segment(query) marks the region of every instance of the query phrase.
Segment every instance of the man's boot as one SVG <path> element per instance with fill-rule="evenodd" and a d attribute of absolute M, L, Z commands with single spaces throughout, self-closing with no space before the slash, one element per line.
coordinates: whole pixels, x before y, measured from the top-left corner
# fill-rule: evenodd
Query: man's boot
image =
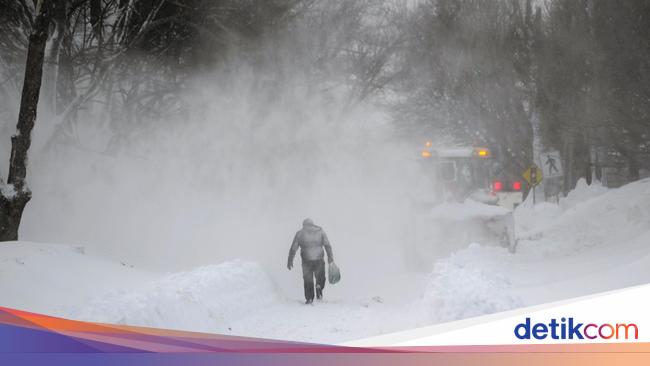
<path fill-rule="evenodd" d="M 317 300 L 321 300 L 322 298 L 322 287 L 321 289 L 320 285 L 316 285 L 316 296 Z"/>

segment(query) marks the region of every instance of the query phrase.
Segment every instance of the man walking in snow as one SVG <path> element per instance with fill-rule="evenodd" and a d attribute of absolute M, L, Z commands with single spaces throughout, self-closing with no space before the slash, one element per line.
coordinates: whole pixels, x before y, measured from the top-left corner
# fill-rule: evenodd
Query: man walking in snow
<path fill-rule="evenodd" d="M 296 233 L 289 251 L 287 267 L 290 271 L 293 266 L 293 261 L 297 250 L 300 248 L 306 304 L 312 304 L 314 297 L 314 277 L 316 280 L 316 299 L 322 299 L 322 292 L 325 286 L 325 272 L 324 251 L 327 251 L 328 263 L 333 263 L 333 257 L 332 249 L 326 234 L 322 228 L 315 225 L 311 219 L 308 218 L 303 221 L 303 228 Z"/>

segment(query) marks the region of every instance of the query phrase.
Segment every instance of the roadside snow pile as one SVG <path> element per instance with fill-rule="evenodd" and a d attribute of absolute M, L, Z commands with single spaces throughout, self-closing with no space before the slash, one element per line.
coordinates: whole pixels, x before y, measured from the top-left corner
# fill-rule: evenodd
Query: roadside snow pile
<path fill-rule="evenodd" d="M 565 219 L 560 218 L 565 212 L 585 202 L 607 193 L 610 190 L 598 182 L 595 182 L 590 185 L 587 184 L 585 179 L 581 179 L 576 183 L 576 187 L 564 197 L 560 198 L 559 203 L 545 202 L 544 201 L 533 204 L 532 195 L 529 195 L 525 201 L 515 210 L 515 219 L 517 227 L 517 236 L 521 239 L 527 240 L 529 239 L 536 240 L 545 231 L 547 231 L 549 226 L 553 226 Z"/>
<path fill-rule="evenodd" d="M 436 263 L 425 292 L 423 299 L 433 322 L 442 322 L 509 310 L 523 305 L 523 301 L 509 292 L 511 284 L 507 271 L 508 263 L 512 261 L 512 256 L 505 248 L 493 247 L 483 247 L 473 242 L 468 248 L 460 251 Z M 490 257 L 490 263 L 499 265 L 484 266 L 485 257 Z"/>
<path fill-rule="evenodd" d="M 423 303 L 434 321 L 446 321 L 506 310 L 519 307 L 611 290 L 650 282 L 650 227 L 650 178 L 615 189 L 607 189 L 597 184 L 589 186 L 583 181 L 558 204 L 543 202 L 534 206 L 528 200 L 515 211 L 518 242 L 516 254 L 509 254 L 506 249 L 474 244 L 436 263 L 423 298 Z"/>
<path fill-rule="evenodd" d="M 650 233 L 650 179 L 644 179 L 616 189 L 608 189 L 598 184 L 587 185 L 583 180 L 579 181 L 575 189 L 556 205 L 545 203 L 541 206 L 524 205 L 517 209 L 515 218 L 518 228 L 517 235 L 520 240 L 518 250 L 522 253 L 547 257 L 560 257 L 577 253 L 592 248 L 603 246 L 621 246 L 642 235 Z"/>
<path fill-rule="evenodd" d="M 76 247 L 58 244 L 38 243 L 20 241 L 0 243 L 0 306 L 13 308 L 56 316 L 66 316 L 71 309 L 80 304 L 86 303 L 96 296 L 115 289 L 146 283 L 154 278 L 155 274 L 135 268 L 127 263 L 118 263 L 87 253 L 83 247 Z"/>
<path fill-rule="evenodd" d="M 559 206 L 564 210 L 566 210 L 588 200 L 599 196 L 609 191 L 608 188 L 603 186 L 599 181 L 594 181 L 590 186 L 583 177 L 577 181 L 575 188 L 567 194 L 567 196 L 560 199 Z"/>
<path fill-rule="evenodd" d="M 197 331 L 217 331 L 226 329 L 228 324 L 252 312 L 258 311 L 279 300 L 270 279 L 257 263 L 237 260 L 220 264 L 201 267 L 192 271 L 170 274 L 137 290 L 112 292 L 92 302 L 73 317 L 82 320 L 143 326 L 168 328 Z"/>

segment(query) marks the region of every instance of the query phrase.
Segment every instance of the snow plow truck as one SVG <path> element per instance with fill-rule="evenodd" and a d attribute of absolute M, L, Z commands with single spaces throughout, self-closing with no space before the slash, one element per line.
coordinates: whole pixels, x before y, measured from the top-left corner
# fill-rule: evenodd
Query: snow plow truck
<path fill-rule="evenodd" d="M 513 209 L 522 202 L 522 181 L 515 179 L 509 179 L 500 172 L 499 164 L 493 157 L 490 149 L 482 147 L 468 147 L 440 148 L 434 147 L 432 142 L 427 141 L 418 158 L 421 179 L 411 201 L 413 215 L 409 231 L 410 247 L 407 251 L 412 265 L 428 271 L 436 260 L 466 247 L 472 243 L 501 246 L 514 253 L 516 249 Z"/>

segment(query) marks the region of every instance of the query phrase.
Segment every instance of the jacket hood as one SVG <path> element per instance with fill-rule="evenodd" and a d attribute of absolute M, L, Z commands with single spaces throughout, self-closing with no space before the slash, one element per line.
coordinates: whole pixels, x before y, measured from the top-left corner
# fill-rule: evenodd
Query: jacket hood
<path fill-rule="evenodd" d="M 321 227 L 316 225 L 311 225 L 313 226 L 304 226 L 303 229 L 308 231 L 313 232 L 321 231 L 322 229 Z"/>

